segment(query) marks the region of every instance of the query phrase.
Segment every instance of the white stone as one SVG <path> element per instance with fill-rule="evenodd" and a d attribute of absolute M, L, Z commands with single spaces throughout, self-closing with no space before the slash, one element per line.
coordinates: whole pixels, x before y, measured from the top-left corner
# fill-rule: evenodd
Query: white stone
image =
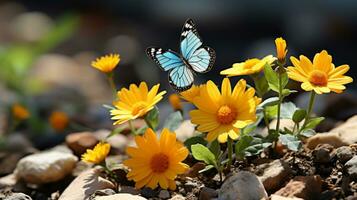
<path fill-rule="evenodd" d="M 119 194 L 117 194 L 108 196 L 104 196 L 96 197 L 95 200 L 147 200 L 147 199 L 141 196 L 129 194 L 123 193 Z"/>
<path fill-rule="evenodd" d="M 192 121 L 188 120 L 184 120 L 186 121 L 182 122 L 180 126 L 174 131 L 176 134 L 177 139 L 182 142 L 183 142 L 187 139 L 196 135 L 197 135 L 196 131 L 195 130 L 195 125 L 190 122 Z"/>
<path fill-rule="evenodd" d="M 240 171 L 242 172 L 237 173 L 225 180 L 219 191 L 218 198 L 220 200 L 225 200 L 232 199 L 236 200 L 259 199 L 268 199 L 268 196 L 265 190 L 263 185 L 259 179 L 256 175 L 250 172 L 244 171 Z"/>
<path fill-rule="evenodd" d="M 15 173 L 17 177 L 22 179 L 29 183 L 40 184 L 58 181 L 70 174 L 75 167 L 76 163 L 78 159 L 73 155 L 69 153 L 66 153 L 54 151 L 48 151 L 44 152 L 30 155 L 23 158 L 19 161 L 15 170 Z"/>

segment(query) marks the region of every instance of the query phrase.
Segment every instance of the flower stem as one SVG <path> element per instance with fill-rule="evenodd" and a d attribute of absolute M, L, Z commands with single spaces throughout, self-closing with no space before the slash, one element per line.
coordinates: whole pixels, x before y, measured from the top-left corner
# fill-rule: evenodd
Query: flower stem
<path fill-rule="evenodd" d="M 280 122 L 281 110 L 282 98 L 283 100 L 282 93 L 282 77 L 281 73 L 278 73 L 278 77 L 279 93 L 279 100 L 277 114 L 277 120 L 276 129 L 277 133 L 279 133 L 280 127 Z"/>
<path fill-rule="evenodd" d="M 114 81 L 114 77 L 113 79 L 114 75 L 113 72 L 107 74 L 108 81 L 112 90 L 113 96 L 113 100 L 116 100 L 117 99 L 116 92 L 117 94 L 117 89 L 115 84 Z"/>
<path fill-rule="evenodd" d="M 313 91 L 312 90 L 310 97 L 309 104 L 306 116 L 305 115 L 305 119 L 303 124 L 299 132 L 299 133 L 304 129 L 308 122 L 309 121 L 312 110 L 314 104 L 316 93 Z"/>
<path fill-rule="evenodd" d="M 131 120 L 128 121 L 128 122 L 130 129 L 132 133 L 132 134 L 137 135 L 137 131 L 134 126 Z"/>
<path fill-rule="evenodd" d="M 227 169 L 229 169 L 230 171 L 231 166 L 233 162 L 232 163 L 233 157 L 232 159 L 233 155 L 232 157 L 233 153 L 233 141 L 228 135 L 228 143 L 227 141 L 228 149 L 228 160 Z"/>

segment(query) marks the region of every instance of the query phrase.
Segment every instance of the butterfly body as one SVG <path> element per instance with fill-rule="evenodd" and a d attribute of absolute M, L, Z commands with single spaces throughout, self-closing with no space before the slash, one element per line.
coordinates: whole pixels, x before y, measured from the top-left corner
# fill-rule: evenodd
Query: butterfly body
<path fill-rule="evenodd" d="M 195 72 L 201 73 L 205 73 L 209 71 L 213 66 L 216 57 L 215 52 L 211 47 L 202 46 L 202 41 L 199 36 L 195 25 L 191 19 L 188 19 L 185 23 L 181 35 L 180 50 L 180 54 L 176 53 L 176 52 L 169 49 L 165 50 L 161 48 L 156 48 L 152 47 L 147 49 L 147 54 L 151 59 L 155 61 L 158 66 L 164 71 L 168 71 L 169 75 L 169 82 L 174 89 L 178 91 L 183 91 L 189 89 L 193 85 L 194 77 Z"/>

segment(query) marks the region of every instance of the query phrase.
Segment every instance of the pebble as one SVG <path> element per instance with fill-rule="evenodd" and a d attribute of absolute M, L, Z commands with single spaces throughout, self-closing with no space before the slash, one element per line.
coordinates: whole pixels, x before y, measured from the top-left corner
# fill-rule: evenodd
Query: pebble
<path fill-rule="evenodd" d="M 351 159 L 353 156 L 354 155 L 351 148 L 348 146 L 343 146 L 336 149 L 336 155 L 338 159 L 341 163 L 344 163 Z"/>
<path fill-rule="evenodd" d="M 131 194 L 136 195 L 140 194 L 140 191 L 135 188 L 136 187 L 122 185 L 121 187 L 120 185 L 118 189 L 119 193 L 127 193 Z"/>
<path fill-rule="evenodd" d="M 162 199 L 166 199 L 170 198 L 170 193 L 166 190 L 161 190 L 159 193 L 158 197 Z"/>
<path fill-rule="evenodd" d="M 61 195 L 59 199 L 59 200 L 80 199 L 87 199 L 89 198 L 91 194 L 95 193 L 95 191 L 106 189 L 115 189 L 115 185 L 109 181 L 101 177 L 101 171 L 97 169 L 90 169 L 84 172 L 83 172 L 70 183 Z"/>
<path fill-rule="evenodd" d="M 17 183 L 17 179 L 15 175 L 14 174 L 10 174 L 6 176 L 0 178 L 0 188 L 8 187 L 12 187 Z"/>
<path fill-rule="evenodd" d="M 184 120 L 186 121 L 182 122 L 180 126 L 174 131 L 176 134 L 177 139 L 182 142 L 183 142 L 189 138 L 193 137 L 193 136 L 197 135 L 196 131 L 195 130 L 195 125 L 190 122 L 192 121 L 188 120 Z"/>
<path fill-rule="evenodd" d="M 277 195 L 285 197 L 296 197 L 304 199 L 318 199 L 322 189 L 322 181 L 320 176 L 297 176 L 286 185 L 275 193 L 275 195 Z"/>
<path fill-rule="evenodd" d="M 241 171 L 236 174 L 233 175 L 224 181 L 218 193 L 218 199 L 221 200 L 233 199 L 236 200 L 259 199 L 268 198 L 268 197 L 263 185 L 259 179 L 256 175 L 250 172 L 245 171 Z"/>
<path fill-rule="evenodd" d="M 136 195 L 122 193 L 120 194 L 116 194 L 108 196 L 104 196 L 96 197 L 95 200 L 147 200 L 146 198 Z"/>
<path fill-rule="evenodd" d="M 210 200 L 214 198 L 218 197 L 218 192 L 214 189 L 207 187 L 203 187 L 201 190 L 199 197 L 199 200 Z"/>
<path fill-rule="evenodd" d="M 350 160 L 345 163 L 345 167 L 346 171 L 350 176 L 353 180 L 357 180 L 357 156 L 353 156 Z"/>
<path fill-rule="evenodd" d="M 17 177 L 22 179 L 29 183 L 40 184 L 59 181 L 72 172 L 75 167 L 77 161 L 77 157 L 69 153 L 65 153 L 54 151 L 46 151 L 48 152 L 43 152 L 35 154 L 30 155 L 23 158 L 18 162 L 15 171 Z"/>
<path fill-rule="evenodd" d="M 4 200 L 31 200 L 33 199 L 29 196 L 25 194 L 21 193 L 14 193 L 10 194 L 11 195 L 5 197 Z"/>
<path fill-rule="evenodd" d="M 144 187 L 145 188 L 141 189 L 141 195 L 146 198 L 152 198 L 157 196 L 157 192 L 151 189 L 152 188 Z"/>
<path fill-rule="evenodd" d="M 331 159 L 330 153 L 333 151 L 334 147 L 328 144 L 319 144 L 314 150 L 312 153 L 313 157 L 313 161 L 316 163 L 329 163 Z"/>
<path fill-rule="evenodd" d="M 111 132 L 112 131 L 108 130 L 102 129 L 104 130 L 100 130 L 96 131 L 93 133 L 98 140 L 105 140 L 110 144 L 112 148 L 118 149 L 119 151 L 123 153 L 125 152 L 125 148 L 128 146 L 129 142 L 129 137 L 126 136 L 122 134 L 119 134 L 106 138 Z"/>
<path fill-rule="evenodd" d="M 172 200 L 185 200 L 185 198 L 181 195 L 178 194 L 176 195 L 169 199 Z"/>
<path fill-rule="evenodd" d="M 269 163 L 260 165 L 256 168 L 260 171 L 264 172 L 259 176 L 258 176 L 260 180 L 263 184 L 266 190 L 269 191 L 276 189 L 288 179 L 291 173 L 291 169 L 290 169 L 288 164 L 281 160 L 277 159 Z"/>
<path fill-rule="evenodd" d="M 273 194 L 273 195 L 270 196 L 270 200 L 304 200 L 302 198 L 294 197 L 285 197 Z"/>
<path fill-rule="evenodd" d="M 75 155 L 80 156 L 84 153 L 85 153 L 87 149 L 92 149 L 98 142 L 98 140 L 92 133 L 88 132 L 79 132 L 77 133 L 73 133 L 66 136 L 66 145 L 73 151 Z"/>

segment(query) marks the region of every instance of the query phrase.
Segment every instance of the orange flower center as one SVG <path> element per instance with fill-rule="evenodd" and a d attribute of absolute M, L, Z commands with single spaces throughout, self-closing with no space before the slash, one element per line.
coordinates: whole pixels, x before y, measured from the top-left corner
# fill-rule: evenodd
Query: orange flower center
<path fill-rule="evenodd" d="M 150 165 L 153 172 L 161 173 L 166 171 L 169 167 L 169 157 L 166 155 L 162 153 L 157 153 L 159 154 L 154 155 L 151 159 Z"/>
<path fill-rule="evenodd" d="M 140 117 L 145 114 L 145 112 L 141 112 L 147 107 L 147 103 L 142 101 L 138 102 L 133 105 L 132 111 L 132 115 L 138 115 L 138 113 Z"/>
<path fill-rule="evenodd" d="M 217 119 L 219 123 L 224 124 L 231 124 L 236 118 L 237 114 L 235 110 L 230 107 L 226 105 L 220 107 L 217 113 Z"/>
<path fill-rule="evenodd" d="M 327 77 L 326 73 L 319 70 L 315 70 L 310 73 L 309 82 L 315 85 L 320 86 L 326 86 L 328 81 L 328 77 Z"/>

